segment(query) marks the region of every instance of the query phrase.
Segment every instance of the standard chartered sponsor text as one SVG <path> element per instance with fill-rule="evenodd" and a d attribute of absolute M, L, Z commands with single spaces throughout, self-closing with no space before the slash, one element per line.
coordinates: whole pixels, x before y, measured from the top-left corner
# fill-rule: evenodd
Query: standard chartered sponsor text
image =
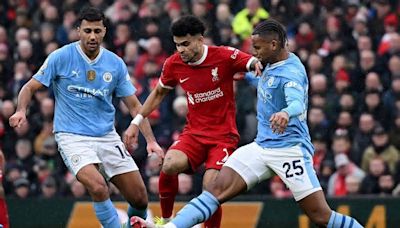
<path fill-rule="evenodd" d="M 199 103 L 204 102 L 211 101 L 218 98 L 222 97 L 224 95 L 222 90 L 221 90 L 219 86 L 217 89 L 216 89 L 201 93 L 197 93 L 192 96 L 195 98 L 195 103 Z"/>

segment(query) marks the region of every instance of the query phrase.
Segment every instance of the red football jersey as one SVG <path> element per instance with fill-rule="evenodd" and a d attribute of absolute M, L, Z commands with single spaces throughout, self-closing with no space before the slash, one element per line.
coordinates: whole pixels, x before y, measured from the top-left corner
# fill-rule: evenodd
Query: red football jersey
<path fill-rule="evenodd" d="M 235 117 L 236 109 L 233 88 L 233 77 L 235 73 L 248 71 L 253 57 L 250 55 L 230 47 L 205 46 L 203 56 L 196 63 L 184 63 L 181 59 L 179 53 L 175 53 L 165 61 L 160 79 L 160 84 L 165 88 L 172 89 L 179 83 L 186 93 L 188 105 L 187 123 L 183 132 L 188 131 L 192 134 L 210 137 L 223 137 L 229 134 L 233 134 L 238 136 Z"/>

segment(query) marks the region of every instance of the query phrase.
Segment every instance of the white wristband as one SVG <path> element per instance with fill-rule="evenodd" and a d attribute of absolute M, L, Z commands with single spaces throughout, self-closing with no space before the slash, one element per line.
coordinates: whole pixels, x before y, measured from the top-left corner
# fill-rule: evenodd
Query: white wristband
<path fill-rule="evenodd" d="M 133 125 L 139 126 L 141 122 L 142 122 L 144 118 L 143 115 L 139 114 L 137 114 L 133 120 L 132 120 L 130 124 L 135 124 Z"/>

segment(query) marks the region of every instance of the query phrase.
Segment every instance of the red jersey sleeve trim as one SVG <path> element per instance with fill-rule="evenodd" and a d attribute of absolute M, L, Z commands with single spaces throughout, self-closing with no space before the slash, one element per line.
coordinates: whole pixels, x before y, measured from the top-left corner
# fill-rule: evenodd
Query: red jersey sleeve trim
<path fill-rule="evenodd" d="M 159 84 L 162 85 L 160 86 L 166 89 L 171 89 L 169 90 L 175 89 L 173 87 L 165 85 L 161 80 L 161 77 L 159 80 Z"/>

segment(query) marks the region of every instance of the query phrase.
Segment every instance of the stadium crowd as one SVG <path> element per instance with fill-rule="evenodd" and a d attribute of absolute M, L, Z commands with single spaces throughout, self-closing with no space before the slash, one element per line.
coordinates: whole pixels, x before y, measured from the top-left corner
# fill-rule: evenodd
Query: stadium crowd
<path fill-rule="evenodd" d="M 400 195 L 400 38 L 399 29 L 400 3 L 394 0 L 264 0 L 160 0 L 90 0 L 86 1 L 70 0 L 63 1 L 49 0 L 4 0 L 0 6 L 0 145 L 7 162 L 3 184 L 7 197 L 38 197 L 49 198 L 59 196 L 84 198 L 88 196 L 83 186 L 68 171 L 58 153 L 52 130 L 53 126 L 54 102 L 51 90 L 44 89 L 34 93 L 34 100 L 29 110 L 28 123 L 19 128 L 14 129 L 9 126 L 8 119 L 15 111 L 17 95 L 22 86 L 38 70 L 48 54 L 60 47 L 78 39 L 76 30 L 77 14 L 82 7 L 89 4 L 103 10 L 107 18 L 107 34 L 103 45 L 113 51 L 125 61 L 139 97 L 142 103 L 157 83 L 164 60 L 175 50 L 169 30 L 170 23 L 182 15 L 190 13 L 201 18 L 208 27 L 205 40 L 208 45 L 227 45 L 251 53 L 250 35 L 254 26 L 263 19 L 275 18 L 286 26 L 288 37 L 288 48 L 299 56 L 306 67 L 310 83 L 308 119 L 310 131 L 315 148 L 314 165 L 326 194 L 330 196 L 343 196 L 365 194 L 390 195 Z M 167 150 L 184 126 L 187 110 L 187 101 L 182 91 L 178 88 L 166 97 L 159 108 L 150 115 L 149 119 L 158 142 Z M 255 105 L 257 90 L 245 81 L 237 81 L 235 85 L 237 101 L 237 123 L 241 138 L 240 145 L 250 142 L 255 138 L 257 123 Z M 144 138 L 140 138 L 138 149 L 132 152 L 151 195 L 158 196 L 158 177 L 160 170 L 157 158 L 147 157 Z M 247 194 L 271 194 L 277 197 L 291 196 L 282 181 L 277 177 L 256 187 Z M 180 174 L 179 179 L 179 193 L 184 195 L 201 193 L 201 175 Z M 122 101 L 114 100 L 117 110 L 115 127 L 121 135 L 132 119 Z M 117 188 L 111 188 L 114 196 L 118 196 Z"/>

